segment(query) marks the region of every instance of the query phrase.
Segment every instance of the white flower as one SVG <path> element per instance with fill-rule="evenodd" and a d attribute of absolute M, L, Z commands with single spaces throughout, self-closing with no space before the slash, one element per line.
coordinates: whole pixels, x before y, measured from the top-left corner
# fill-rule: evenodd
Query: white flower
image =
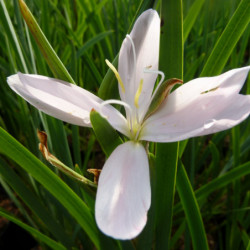
<path fill-rule="evenodd" d="M 97 193 L 95 211 L 96 220 L 99 227 L 104 233 L 118 239 L 130 239 L 136 237 L 143 229 L 147 220 L 147 212 L 150 206 L 151 200 L 149 165 L 146 151 L 140 141 L 165 142 L 170 142 L 182 140 L 192 137 L 210 134 L 233 127 L 248 117 L 250 109 L 250 97 L 239 94 L 249 71 L 250 67 L 235 69 L 218 76 L 195 79 L 181 86 L 170 94 L 151 112 L 147 111 L 156 96 L 161 91 L 160 87 L 153 91 L 155 82 L 158 74 L 163 76 L 159 86 L 163 86 L 164 73 L 158 71 L 160 20 L 156 10 L 147 10 L 137 20 L 131 33 L 124 39 L 119 56 L 119 65 L 118 73 L 111 64 L 107 62 L 118 78 L 121 101 L 110 100 L 104 101 L 84 89 L 66 82 L 38 75 L 27 75 L 19 73 L 8 78 L 8 83 L 13 90 L 38 109 L 63 121 L 81 126 L 91 127 L 89 116 L 91 110 L 94 109 L 103 115 L 115 129 L 127 136 L 130 140 L 117 147 L 106 162 L 100 175 Z M 113 107 L 113 102 L 124 106 L 126 113 L 126 118 Z"/>

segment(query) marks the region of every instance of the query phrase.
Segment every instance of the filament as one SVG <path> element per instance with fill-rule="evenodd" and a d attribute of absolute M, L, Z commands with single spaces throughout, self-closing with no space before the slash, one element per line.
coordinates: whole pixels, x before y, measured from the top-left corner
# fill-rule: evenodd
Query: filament
<path fill-rule="evenodd" d="M 139 103 L 139 98 L 141 94 L 143 85 L 143 79 L 141 79 L 140 82 L 139 86 L 136 93 L 134 100 L 134 105 L 135 103 L 136 108 L 139 108 L 138 101 Z"/>
<path fill-rule="evenodd" d="M 159 88 L 163 82 L 165 78 L 165 76 L 163 72 L 161 71 L 155 70 L 151 70 L 147 68 L 145 68 L 144 71 L 146 73 L 150 73 L 157 74 L 161 76 L 161 79 L 159 83 L 153 93 L 152 98 L 151 96 L 151 100 L 150 102 L 152 101 Z"/>
<path fill-rule="evenodd" d="M 134 44 L 133 40 L 129 34 L 126 35 L 126 36 L 130 41 L 132 46 L 133 54 L 134 65 L 136 66 L 136 53 Z"/>
<path fill-rule="evenodd" d="M 118 72 L 114 66 L 106 59 L 105 61 L 109 68 L 112 70 L 116 77 L 118 81 L 118 82 L 120 85 L 123 93 L 125 93 L 125 88 L 121 78 Z"/>
<path fill-rule="evenodd" d="M 128 104 L 125 102 L 119 100 L 111 99 L 109 100 L 103 101 L 101 104 L 100 112 L 101 116 L 105 118 L 105 119 L 109 118 L 103 114 L 103 108 L 105 105 L 112 104 L 117 104 L 123 106 L 127 109 L 129 114 L 129 120 L 128 118 L 130 126 L 131 130 L 132 128 L 132 118 L 131 120 L 132 114 L 132 109 L 129 104 Z"/>

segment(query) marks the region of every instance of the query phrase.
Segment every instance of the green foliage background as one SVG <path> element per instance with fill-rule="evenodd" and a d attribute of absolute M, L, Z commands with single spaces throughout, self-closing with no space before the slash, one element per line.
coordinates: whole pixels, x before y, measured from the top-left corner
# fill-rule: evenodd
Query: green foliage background
<path fill-rule="evenodd" d="M 250 128 L 249 119 L 231 130 L 224 131 L 210 136 L 195 138 L 179 143 L 150 145 L 151 153 L 151 181 L 153 196 L 147 226 L 140 236 L 132 241 L 117 241 L 103 235 L 96 226 L 93 215 L 95 190 L 83 184 L 74 181 L 43 160 L 38 148 L 37 129 L 45 130 L 48 135 L 50 151 L 65 164 L 92 180 L 87 168 L 102 168 L 106 156 L 101 149 L 108 155 L 121 140 L 116 133 L 113 144 L 107 145 L 101 143 L 106 140 L 98 133 L 104 129 L 112 133 L 107 123 L 103 128 L 98 114 L 91 114 L 95 132 L 91 129 L 65 124 L 36 110 L 11 91 L 6 82 L 6 77 L 19 71 L 61 78 L 75 83 L 94 93 L 98 93 L 104 99 L 117 97 L 117 82 L 104 63 L 106 58 L 115 63 L 122 41 L 131 28 L 134 21 L 141 12 L 149 8 L 157 9 L 164 22 L 161 40 L 160 69 L 169 77 L 183 78 L 185 82 L 197 77 L 216 75 L 236 67 L 241 67 L 249 64 L 249 34 L 250 2 L 246 0 L 194 0 L 138 1 L 121 0 L 103 1 L 78 0 L 63 1 L 53 0 L 45 1 L 41 0 L 25 1 L 36 19 L 41 29 L 59 58 L 53 58 L 52 52 L 45 58 L 23 19 L 17 0 L 9 1 L 0 0 L 0 169 L 0 183 L 22 214 L 23 222 L 1 209 L 0 214 L 30 232 L 43 248 L 62 249 L 124 249 L 206 249 L 250 249 L 249 183 L 250 163 Z M 244 85 L 242 93 L 250 94 L 250 79 Z M 44 51 L 49 51 L 47 44 Z"/>

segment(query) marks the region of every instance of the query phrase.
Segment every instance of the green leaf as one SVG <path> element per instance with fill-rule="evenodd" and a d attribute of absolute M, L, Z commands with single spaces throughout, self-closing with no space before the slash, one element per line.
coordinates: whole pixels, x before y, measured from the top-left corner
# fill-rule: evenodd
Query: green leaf
<path fill-rule="evenodd" d="M 60 241 L 68 248 L 72 246 L 73 242 L 70 238 L 64 231 L 60 224 L 54 219 L 44 206 L 39 199 L 32 191 L 28 189 L 24 183 L 17 175 L 4 161 L 0 159 L 0 173 L 12 188 L 26 204 L 40 219 L 47 227 L 50 232 Z"/>
<path fill-rule="evenodd" d="M 249 0 L 242 0 L 239 5 L 231 19 L 227 25 L 224 31 L 218 40 L 205 65 L 202 72 L 201 71 L 201 76 L 208 76 L 220 74 L 224 67 L 235 46 L 239 40 L 249 23 L 250 17 L 250 4 Z"/>
<path fill-rule="evenodd" d="M 107 36 L 113 33 L 113 32 L 111 29 L 110 31 L 106 31 L 99 34 L 92 38 L 88 41 L 78 50 L 77 55 L 78 60 L 79 58 L 80 57 L 91 47 L 103 39 Z"/>
<path fill-rule="evenodd" d="M 207 184 L 202 186 L 202 187 L 195 191 L 196 197 L 198 198 L 202 197 L 203 198 L 212 192 L 219 189 L 232 182 L 235 180 L 239 179 L 239 178 L 248 174 L 250 174 L 250 162 L 245 162 L 247 163 L 243 164 L 221 176 L 213 180 Z"/>
<path fill-rule="evenodd" d="M 0 0 L 1 7 L 0 8 L 1 21 L 3 24 L 5 32 L 7 33 L 8 39 L 10 42 L 13 48 L 15 49 L 16 55 L 18 55 L 21 63 L 20 64 L 20 68 L 21 66 L 26 74 L 28 71 L 21 48 L 16 35 L 14 28 L 7 10 L 5 4 L 3 0 Z"/>
<path fill-rule="evenodd" d="M 47 236 L 41 233 L 36 229 L 33 228 L 22 222 L 18 219 L 8 213 L 1 208 L 0 209 L 0 215 L 11 221 L 21 227 L 27 231 L 36 238 L 42 241 L 43 242 L 52 249 L 65 250 L 67 249 L 59 243 L 58 243 Z"/>
<path fill-rule="evenodd" d="M 220 155 L 219 151 L 216 146 L 211 140 L 209 143 L 209 148 L 212 154 L 212 161 L 210 165 L 210 168 L 213 169 L 217 167 L 218 167 L 220 159 Z"/>
<path fill-rule="evenodd" d="M 165 73 L 165 78 L 168 79 L 174 78 L 183 79 L 183 26 L 182 5 L 182 1 L 178 0 L 177 1 L 173 0 L 163 1 L 162 2 L 161 18 L 162 20 L 161 34 L 160 45 L 160 62 L 159 69 Z"/>
<path fill-rule="evenodd" d="M 189 230 L 192 239 L 193 247 L 194 250 L 200 250 L 209 249 L 207 241 L 203 223 L 199 209 L 192 187 L 190 183 L 184 167 L 180 160 L 179 162 L 178 167 L 177 177 L 177 181 L 176 183 L 178 192 L 186 217 Z"/>
<path fill-rule="evenodd" d="M 156 199 L 156 249 L 170 249 L 170 239 L 172 223 L 174 194 L 175 190 L 179 143 L 170 143 L 166 144 L 158 143 L 156 147 L 156 159 L 155 163 L 156 175 L 156 193 L 155 191 Z M 183 79 L 183 29 L 182 6 L 182 0 L 170 0 L 168 1 L 162 1 L 161 17 L 162 21 L 160 47 L 160 64 L 159 69 L 165 73 L 166 79 L 175 78 Z"/>
<path fill-rule="evenodd" d="M 248 174 L 250 174 L 250 162 L 246 162 L 246 163 L 239 166 L 221 176 L 220 176 L 206 184 L 201 187 L 195 191 L 195 193 L 197 200 L 202 199 L 204 199 L 210 194 L 214 191 L 224 187 L 225 186 L 230 183 Z M 181 204 L 177 203 L 175 206 L 174 212 L 177 213 L 181 212 L 182 210 Z"/>
<path fill-rule="evenodd" d="M 110 155 L 117 146 L 123 143 L 122 139 L 121 139 L 116 131 L 108 122 L 107 120 L 100 115 L 97 111 L 93 110 L 92 110 L 90 114 L 90 118 L 93 129 L 95 133 L 96 137 L 100 144 L 103 150 L 107 157 Z"/>
<path fill-rule="evenodd" d="M 184 140 L 180 142 L 179 143 L 179 157 L 183 157 L 182 156 L 185 150 L 188 143 L 188 140 Z"/>
<path fill-rule="evenodd" d="M 246 249 L 249 250 L 250 250 L 250 238 Z"/>
<path fill-rule="evenodd" d="M 95 222 L 91 213 L 89 209 L 86 205 L 67 185 L 46 166 L 40 161 L 23 146 L 12 137 L 5 131 L 0 127 L 0 152 L 10 158 L 23 168 L 23 169 L 29 173 L 49 191 L 68 211 L 72 215 L 85 231 L 96 246 L 99 250 L 100 243 L 98 237 L 98 231 Z"/>
<path fill-rule="evenodd" d="M 99 97 L 103 99 L 103 100 L 110 99 L 119 99 L 119 95 L 118 86 L 117 80 L 112 70 L 110 69 L 109 68 L 105 76 L 104 77 L 99 89 L 98 93 Z M 112 65 L 117 68 L 118 62 L 118 56 L 115 56 L 117 57 L 113 60 Z"/>
<path fill-rule="evenodd" d="M 137 239 L 137 243 L 136 248 L 138 250 L 151 250 L 154 239 L 154 228 L 155 218 L 156 196 L 152 195 L 151 202 L 151 206 L 147 216 L 148 218 L 147 223 L 145 227 Z M 149 158 L 150 174 L 150 178 L 151 190 L 152 194 L 156 193 L 155 192 L 156 183 L 155 172 L 155 156 L 151 153 L 149 153 Z"/>
<path fill-rule="evenodd" d="M 19 0 L 20 9 L 23 16 L 28 27 L 36 41 L 38 46 L 49 66 L 55 77 L 75 84 L 73 79 L 59 58 L 47 39 L 29 9 L 23 0 Z"/>
<path fill-rule="evenodd" d="M 83 61 L 85 65 L 86 66 L 87 66 L 89 70 L 92 74 L 95 79 L 95 82 L 99 84 L 102 80 L 102 77 L 98 69 L 93 61 L 88 55 L 87 52 L 83 58 Z M 96 86 L 98 86 L 97 84 Z"/>
<path fill-rule="evenodd" d="M 184 20 L 183 25 L 183 39 L 185 42 L 193 26 L 194 25 L 197 18 L 203 5 L 205 1 L 206 0 L 196 0 L 192 5 L 188 12 L 188 13 Z"/>
<path fill-rule="evenodd" d="M 156 206 L 156 249 L 169 249 L 171 229 L 172 226 L 173 206 L 175 190 L 176 177 L 177 167 L 177 163 L 179 143 L 167 143 L 169 144 L 157 143 L 155 164 L 156 174 L 155 186 Z"/>

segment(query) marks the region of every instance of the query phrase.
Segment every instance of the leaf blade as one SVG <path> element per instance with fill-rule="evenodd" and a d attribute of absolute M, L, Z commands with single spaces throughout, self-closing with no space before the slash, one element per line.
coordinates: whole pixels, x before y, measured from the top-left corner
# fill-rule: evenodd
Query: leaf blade
<path fill-rule="evenodd" d="M 209 249 L 207 241 L 204 227 L 198 204 L 195 197 L 192 187 L 190 183 L 184 167 L 180 160 L 178 165 L 177 179 L 177 183 L 176 181 L 177 188 L 180 198 L 187 220 L 187 222 L 191 236 L 193 244 L 193 248 L 196 250 L 203 249 Z"/>
<path fill-rule="evenodd" d="M 55 198 L 61 202 L 61 203 L 78 222 L 81 226 L 86 232 L 92 241 L 96 246 L 99 250 L 100 244 L 98 237 L 98 231 L 94 220 L 92 215 L 90 211 L 83 201 L 57 176 L 23 146 L 12 137 L 5 131 L 0 127 L 0 152 L 13 160 L 18 164 L 26 171 L 28 172 L 50 192 Z"/>
<path fill-rule="evenodd" d="M 66 250 L 66 248 L 59 243 L 58 243 L 47 236 L 41 233 L 37 230 L 20 221 L 20 220 L 16 218 L 12 215 L 11 215 L 6 212 L 1 208 L 0 209 L 0 215 L 13 222 L 27 231 L 32 235 L 35 236 L 43 242 L 47 244 L 47 245 L 53 249 Z"/>
<path fill-rule="evenodd" d="M 21 12 L 30 31 L 35 39 L 38 46 L 49 66 L 55 77 L 72 83 L 75 84 L 74 80 L 73 79 L 59 58 L 47 39 L 38 24 L 34 17 L 27 6 L 23 0 L 19 0 L 19 4 Z"/>
<path fill-rule="evenodd" d="M 210 76 L 220 74 L 224 67 L 236 44 L 239 40 L 243 33 L 247 27 L 250 19 L 250 2 L 247 0 L 242 0 L 239 5 L 231 19 L 224 30 L 222 34 L 218 40 L 205 65 L 201 73 L 201 76 Z"/>
<path fill-rule="evenodd" d="M 155 166 L 156 172 L 156 185 L 155 189 L 156 201 L 156 249 L 170 249 L 170 238 L 172 225 L 173 205 L 175 190 L 177 168 L 179 144 L 178 142 L 174 143 L 163 144 L 159 143 L 157 145 Z M 162 10 L 161 17 L 164 25 L 161 27 L 160 54 L 160 70 L 164 71 L 166 79 L 174 78 L 183 79 L 183 28 L 182 5 L 182 1 L 178 0 L 172 0 L 168 1 L 162 1 Z"/>

